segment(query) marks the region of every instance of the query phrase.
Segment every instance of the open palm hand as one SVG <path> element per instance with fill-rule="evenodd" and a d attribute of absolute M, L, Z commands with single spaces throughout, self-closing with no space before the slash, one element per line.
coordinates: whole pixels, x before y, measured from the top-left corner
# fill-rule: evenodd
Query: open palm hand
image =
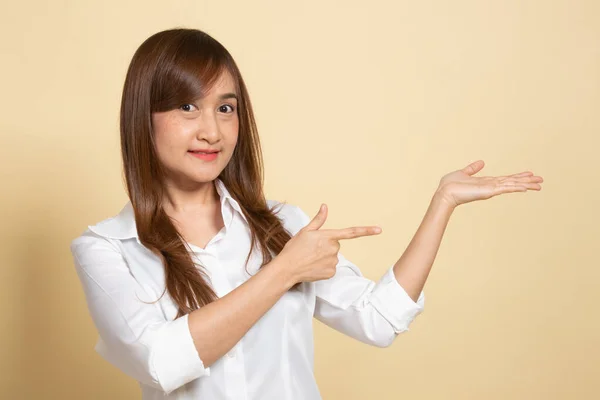
<path fill-rule="evenodd" d="M 453 207 L 470 202 L 478 200 L 484 200 L 504 193 L 521 192 L 525 192 L 529 190 L 541 190 L 542 177 L 536 176 L 530 171 L 521 172 L 516 174 L 495 177 L 489 176 L 473 176 L 483 168 L 485 164 L 482 160 L 478 160 L 459 170 L 454 171 L 443 176 L 438 187 L 437 191 L 448 204 Z"/>

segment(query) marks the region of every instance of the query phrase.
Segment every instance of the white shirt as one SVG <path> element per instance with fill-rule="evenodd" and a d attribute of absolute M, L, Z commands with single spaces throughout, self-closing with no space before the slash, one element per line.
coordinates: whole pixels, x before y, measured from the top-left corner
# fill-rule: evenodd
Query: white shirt
<path fill-rule="evenodd" d="M 313 316 L 334 329 L 363 342 L 380 347 L 389 346 L 399 333 L 408 330 L 408 326 L 424 308 L 424 293 L 414 302 L 398 283 L 391 266 L 379 281 L 374 282 L 364 277 L 358 268 L 339 253 L 336 275 L 330 279 L 301 283 L 299 291 L 288 291 L 277 302 L 242 338 L 229 352 L 208 367 L 204 365 L 195 347 L 188 325 L 188 315 L 175 319 L 177 308 L 167 291 L 158 302 L 152 304 L 165 290 L 164 270 L 159 258 L 139 242 L 132 205 L 129 201 L 119 214 L 89 227 L 70 244 L 75 266 L 84 291 L 88 308 L 99 335 L 95 350 L 109 362 L 140 383 L 143 400 L 173 399 L 238 400 L 321 400 L 313 372 Z M 224 227 L 203 249 L 188 243 L 197 262 L 206 269 L 217 296 L 222 297 L 250 278 L 245 269 L 245 261 L 250 248 L 250 230 L 238 203 L 233 199 L 222 181 L 217 178 L 215 185 L 220 197 Z M 268 200 L 269 208 L 277 207 L 278 215 L 286 229 L 294 235 L 312 219 L 297 206 Z M 248 263 L 248 272 L 256 273 L 261 261 L 256 247 Z"/>

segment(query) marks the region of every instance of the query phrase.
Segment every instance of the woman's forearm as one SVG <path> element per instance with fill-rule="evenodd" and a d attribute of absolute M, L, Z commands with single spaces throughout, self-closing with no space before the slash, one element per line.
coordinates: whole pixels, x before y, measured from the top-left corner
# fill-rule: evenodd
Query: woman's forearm
<path fill-rule="evenodd" d="M 436 192 L 433 197 L 424 217 L 417 231 L 403 254 L 395 264 L 393 270 L 396 278 L 402 287 L 412 299 L 416 302 L 424 286 L 440 246 L 441 240 L 454 208 L 442 199 L 442 196 Z"/>
<path fill-rule="evenodd" d="M 285 267 L 278 266 L 275 258 L 273 261 L 264 266 L 252 277 L 226 295 L 209 304 L 191 312 L 188 317 L 189 328 L 199 355 L 205 366 L 209 366 L 234 347 L 245 334 L 295 283 Z"/>
<path fill-rule="evenodd" d="M 189 327 L 197 350 L 205 366 L 209 366 L 230 350 L 246 333 L 295 283 L 286 268 L 282 268 L 275 260 L 261 268 L 257 274 L 223 297 L 189 314 Z M 440 245 L 441 239 L 453 209 L 438 196 L 434 195 L 424 218 L 415 235 L 405 251 L 394 266 L 394 272 L 397 280 L 413 300 L 417 300 L 426 280 Z"/>

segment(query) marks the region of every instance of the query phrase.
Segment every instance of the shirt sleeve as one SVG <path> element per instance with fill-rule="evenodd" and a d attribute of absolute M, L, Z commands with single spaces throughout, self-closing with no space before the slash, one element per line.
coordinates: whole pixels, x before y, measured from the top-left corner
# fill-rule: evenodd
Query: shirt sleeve
<path fill-rule="evenodd" d="M 188 325 L 188 314 L 171 321 L 167 320 L 157 304 L 150 302 L 157 299 L 149 299 L 143 288 L 131 273 L 117 245 L 105 238 L 86 231 L 83 235 L 73 240 L 70 246 L 78 276 L 82 284 L 88 308 L 101 340 L 96 349 L 105 359 L 128 375 L 142 383 L 163 391 L 168 394 L 186 383 L 205 375 L 210 375 L 210 368 L 204 366 L 195 347 Z"/>
<path fill-rule="evenodd" d="M 423 290 L 415 303 L 396 279 L 393 270 L 393 266 L 389 267 L 381 278 L 376 282 L 364 277 L 358 267 L 346 258 L 339 251 L 336 275 L 331 278 L 314 282 L 315 287 L 316 299 L 314 314 L 315 318 L 340 332 L 365 343 L 380 347 L 390 346 L 394 340 L 401 332 L 408 331 L 411 323 L 424 309 L 425 296 Z M 297 206 L 301 221 L 301 228 L 309 223 L 310 217 Z"/>

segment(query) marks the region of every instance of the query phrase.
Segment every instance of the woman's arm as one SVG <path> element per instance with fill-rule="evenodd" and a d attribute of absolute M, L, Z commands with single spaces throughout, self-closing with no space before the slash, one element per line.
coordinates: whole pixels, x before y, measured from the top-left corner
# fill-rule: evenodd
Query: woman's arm
<path fill-rule="evenodd" d="M 541 191 L 542 176 L 536 176 L 529 171 L 503 176 L 473 176 L 485 166 L 484 160 L 478 160 L 461 169 L 448 173 L 442 177 L 424 218 L 415 235 L 404 253 L 394 265 L 394 273 L 399 283 L 414 301 L 417 297 L 425 283 L 439 248 L 441 240 L 453 210 L 459 205 L 480 200 L 486 200 L 502 194 L 518 192 L 526 192 L 530 190 Z"/>
<path fill-rule="evenodd" d="M 330 279 L 315 282 L 316 298 L 315 316 L 324 323 L 352 337 L 367 343 L 382 347 L 390 346 L 399 333 L 407 330 L 412 321 L 421 313 L 424 307 L 424 297 L 423 288 L 439 249 L 442 237 L 452 213 L 458 205 L 477 200 L 487 199 L 501 194 L 531 190 L 540 190 L 543 179 L 528 171 L 512 175 L 496 177 L 478 177 L 472 176 L 483 168 L 483 161 L 478 161 L 442 177 L 421 224 L 407 248 L 400 258 L 379 281 L 373 282 L 363 277 L 358 268 L 340 254 L 336 275 Z M 297 210 L 303 225 L 308 222 L 308 216 L 301 210 Z"/>
<path fill-rule="evenodd" d="M 431 269 L 440 246 L 443 235 L 453 211 L 453 208 L 449 206 L 438 192 L 436 192 L 419 227 L 406 249 L 397 262 L 393 265 L 393 272 L 398 282 L 415 303 L 422 291 Z"/>
<path fill-rule="evenodd" d="M 89 231 L 72 241 L 71 248 L 77 272 L 83 287 L 89 311 L 102 341 L 97 349 L 104 358 L 130 376 L 143 383 L 169 393 L 189 382 L 200 377 L 210 375 L 210 365 L 231 349 L 260 317 L 267 312 L 294 283 L 289 268 L 280 268 L 275 260 L 265 266 L 256 274 L 231 292 L 212 303 L 174 320 L 167 320 L 156 303 L 142 301 L 139 296 L 146 294 L 145 290 L 131 273 L 117 245 Z"/>
<path fill-rule="evenodd" d="M 289 273 L 289 268 L 278 267 L 276 257 L 271 262 L 262 267 L 256 274 L 226 295 L 209 304 L 198 309 L 189 314 L 189 326 L 197 351 L 206 364 L 210 365 L 230 350 L 247 332 L 294 284 Z"/>
<path fill-rule="evenodd" d="M 384 275 L 378 281 L 373 281 L 363 276 L 359 268 L 338 251 L 334 275 L 330 278 L 319 280 L 313 283 L 315 294 L 315 304 L 314 315 L 316 319 L 346 335 L 368 344 L 379 347 L 386 347 L 391 345 L 394 340 L 400 333 L 408 330 L 411 323 L 424 309 L 425 296 L 422 291 L 417 301 L 413 301 L 399 284 L 394 276 L 392 267 L 388 267 Z M 310 217 L 298 206 L 288 206 L 290 211 L 288 217 L 293 234 L 306 227 L 311 221 Z"/>

